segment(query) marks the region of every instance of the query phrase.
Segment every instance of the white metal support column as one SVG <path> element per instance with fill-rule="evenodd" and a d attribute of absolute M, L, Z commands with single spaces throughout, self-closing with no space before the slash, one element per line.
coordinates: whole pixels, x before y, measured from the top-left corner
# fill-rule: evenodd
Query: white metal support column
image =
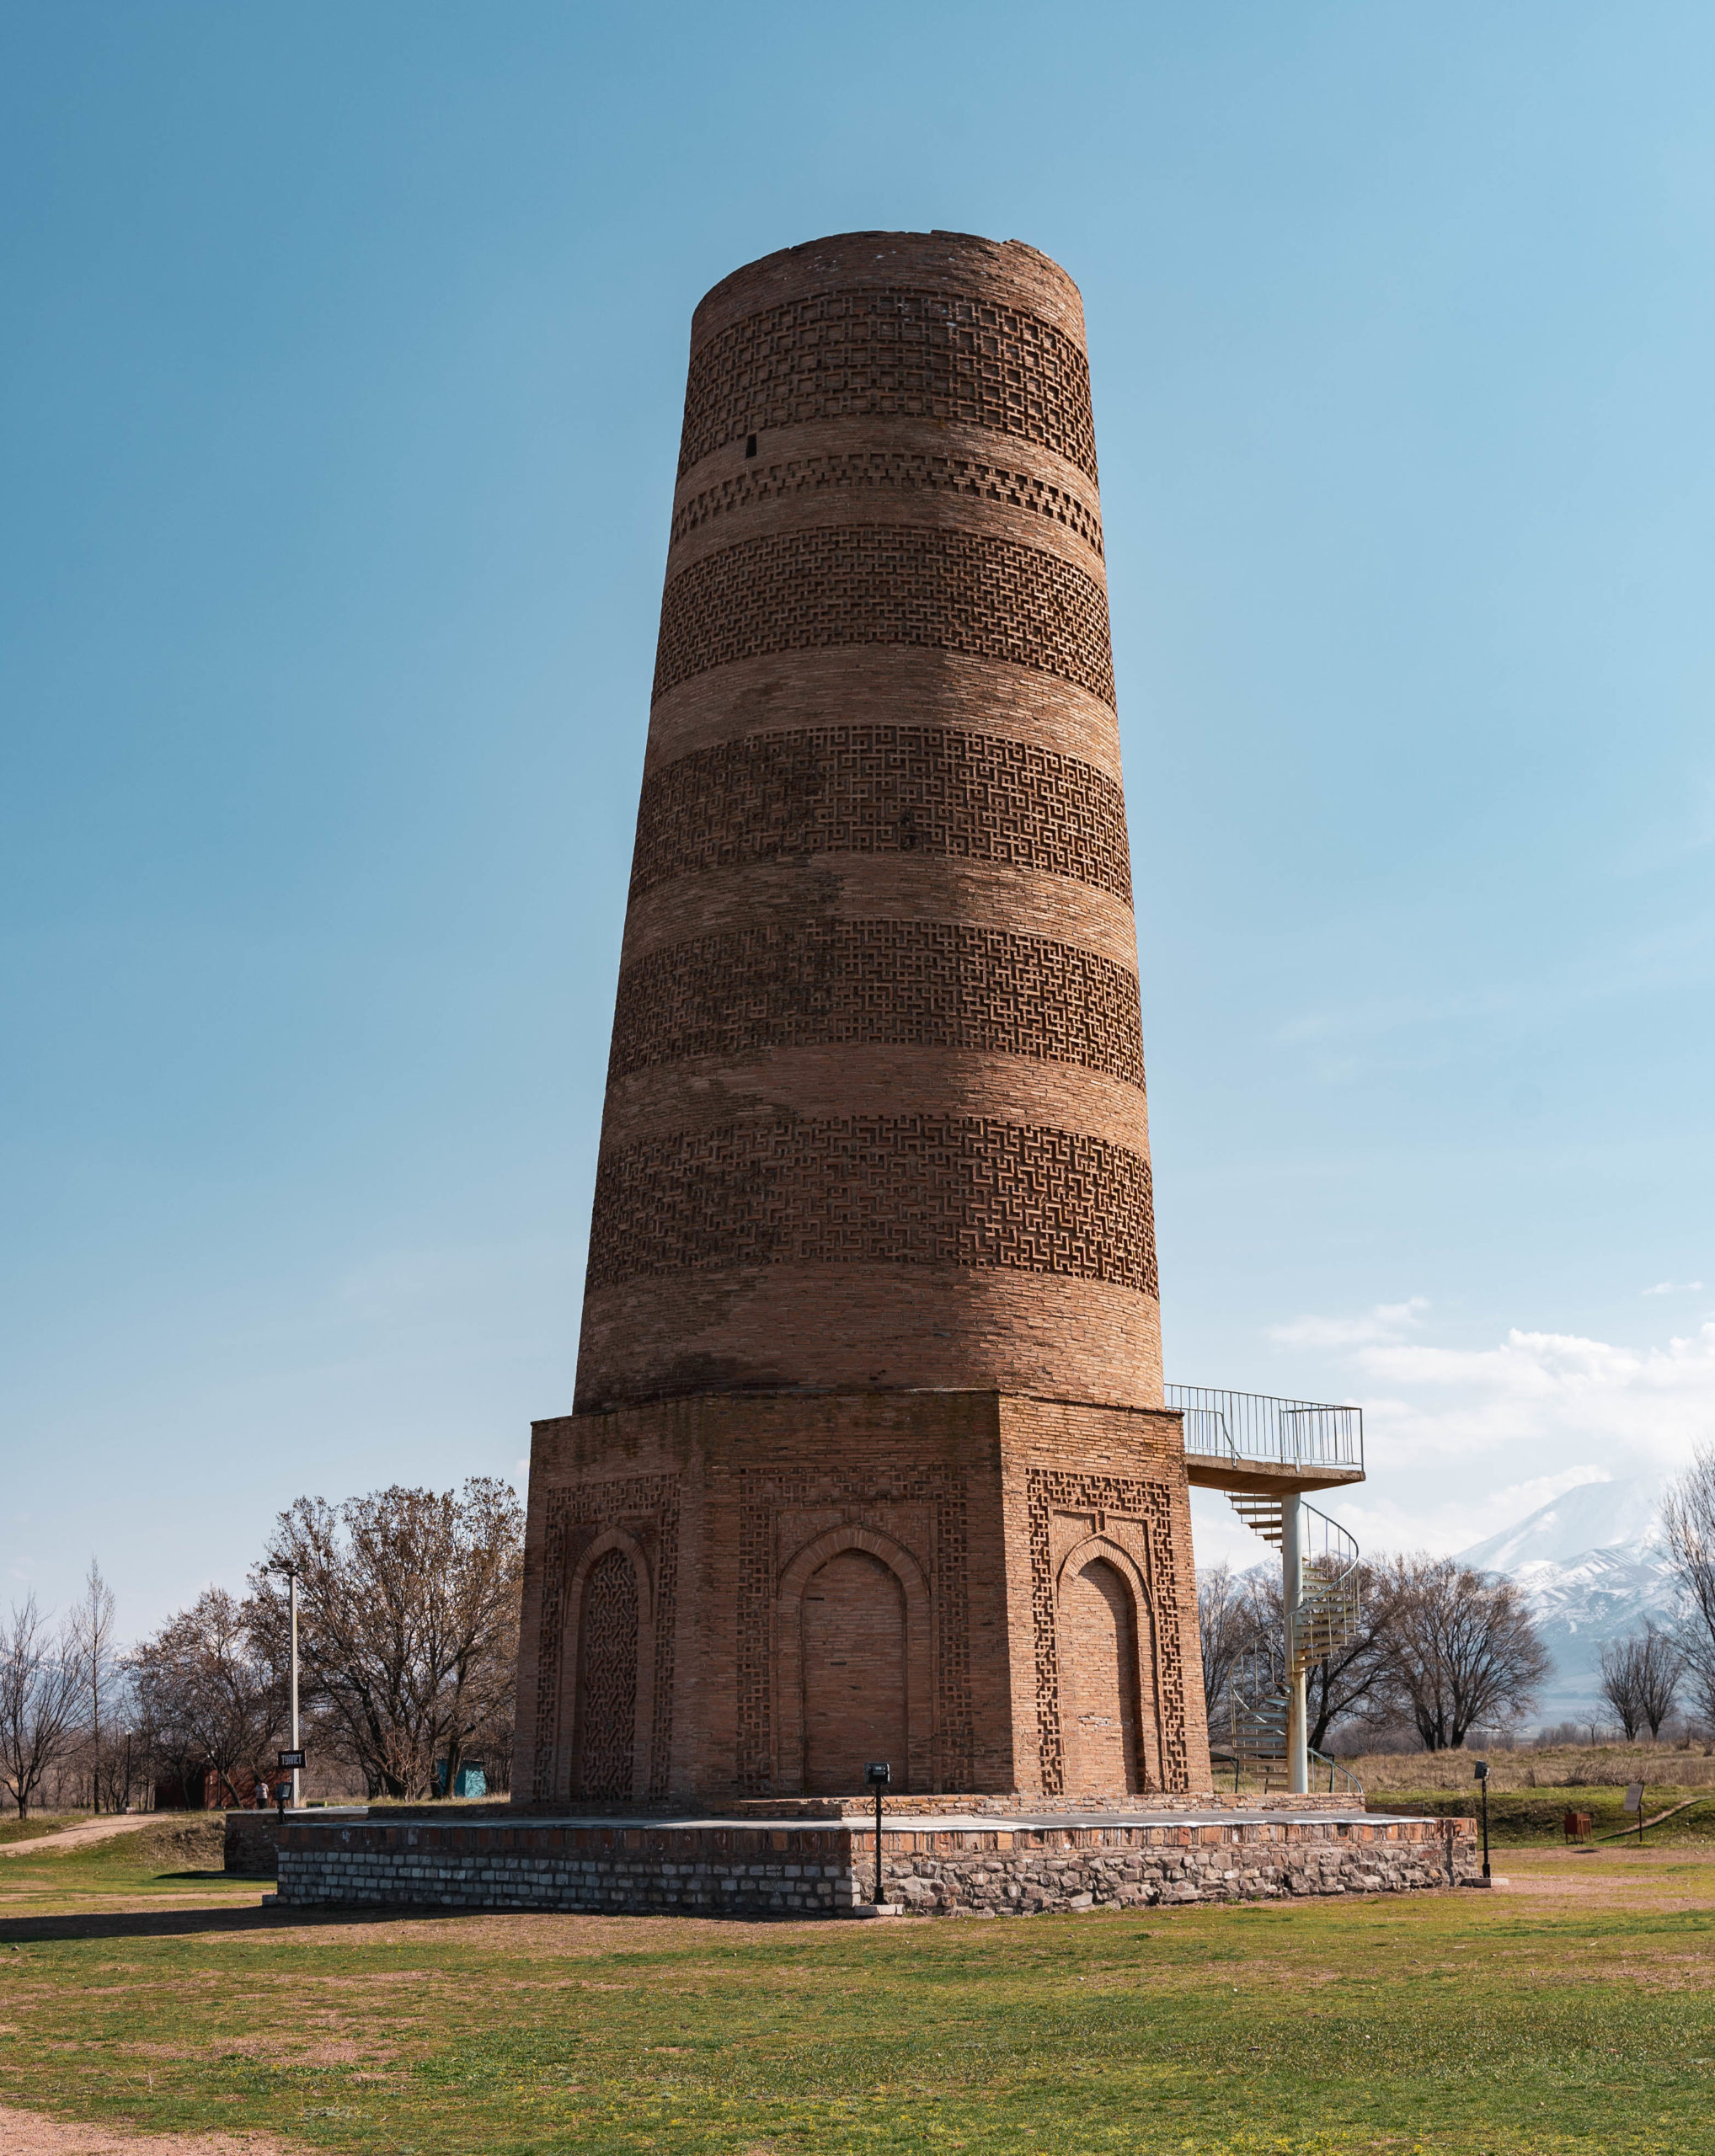
<path fill-rule="evenodd" d="M 1296 1614 L 1303 1598 L 1304 1577 L 1301 1534 L 1301 1499 L 1296 1491 L 1282 1499 L 1282 1561 L 1287 1666 L 1287 1716 L 1286 1744 L 1290 1791 L 1295 1794 L 1308 1793 L 1306 1672 L 1296 1651 L 1295 1630 Z"/>

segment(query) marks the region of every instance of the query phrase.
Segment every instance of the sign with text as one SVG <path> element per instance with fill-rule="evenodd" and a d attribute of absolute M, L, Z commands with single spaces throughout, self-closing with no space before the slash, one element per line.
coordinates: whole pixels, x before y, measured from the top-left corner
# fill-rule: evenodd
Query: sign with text
<path fill-rule="evenodd" d="M 1633 1782 L 1627 1786 L 1624 1800 L 1623 1809 L 1629 1813 L 1640 1813 L 1643 1807 L 1643 1785 L 1640 1782 Z"/>
<path fill-rule="evenodd" d="M 306 1763 L 306 1754 L 304 1749 L 280 1749 L 277 1754 L 277 1767 L 281 1769 L 302 1769 Z"/>

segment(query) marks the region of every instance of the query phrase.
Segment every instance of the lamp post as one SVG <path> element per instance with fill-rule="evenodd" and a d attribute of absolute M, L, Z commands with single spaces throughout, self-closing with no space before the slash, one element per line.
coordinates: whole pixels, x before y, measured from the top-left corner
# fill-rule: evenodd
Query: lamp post
<path fill-rule="evenodd" d="M 131 1807 L 131 1782 L 132 1779 L 131 1751 L 132 1732 L 128 1727 L 122 1732 L 125 1744 L 124 1793 L 123 1811 L 128 1814 Z"/>
<path fill-rule="evenodd" d="M 288 1570 L 291 1645 L 290 1703 L 291 1748 L 295 1753 L 300 1749 L 298 1611 L 298 1582 L 296 1569 Z M 294 1810 L 300 1808 L 302 1767 L 295 1765 L 291 1769 L 291 1804 Z"/>
<path fill-rule="evenodd" d="M 874 1790 L 875 1801 L 875 1873 L 873 1900 L 875 1905 L 881 1906 L 884 1901 L 882 1852 L 883 1793 L 890 1782 L 890 1763 L 884 1761 L 870 1761 L 866 1765 L 866 1780 Z"/>
<path fill-rule="evenodd" d="M 1491 1879 L 1488 1793 L 1487 1786 L 1490 1769 L 1487 1760 L 1478 1760 L 1475 1765 L 1475 1777 L 1480 1786 L 1481 1795 L 1483 1849 L 1482 1876 L 1485 1885 L 1489 1885 Z"/>
<path fill-rule="evenodd" d="M 298 1577 L 293 1565 L 283 1562 L 267 1566 L 267 1570 L 286 1572 L 289 1584 L 290 1660 L 290 1749 L 296 1754 L 302 1750 L 299 1705 Z M 291 1769 L 291 1803 L 293 1809 L 300 1807 L 302 1766 L 294 1764 Z"/>

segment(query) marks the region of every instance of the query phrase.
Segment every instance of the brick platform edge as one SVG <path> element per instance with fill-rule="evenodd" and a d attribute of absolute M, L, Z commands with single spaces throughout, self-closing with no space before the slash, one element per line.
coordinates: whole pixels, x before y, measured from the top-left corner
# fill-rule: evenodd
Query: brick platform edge
<path fill-rule="evenodd" d="M 1194 1795 L 1155 1792 L 1124 1797 L 1083 1795 L 1077 1797 L 982 1794 L 885 1797 L 884 1815 L 1038 1817 L 1062 1814 L 1325 1812 L 1348 1816 L 1360 1807 L 1361 1799 L 1322 1793 L 1293 1796 L 1279 1792 L 1237 1799 L 1218 1791 Z M 710 1809 L 710 1816 L 737 1823 L 760 1819 L 773 1825 L 846 1819 L 862 1825 L 874 1818 L 874 1803 L 868 1797 L 786 1798 L 742 1801 Z M 235 1876 L 273 1879 L 277 1876 L 277 1844 L 284 1828 L 276 1811 L 231 1812 L 227 1816 L 223 1868 Z M 380 1814 L 364 1803 L 313 1807 L 304 1823 L 345 1825 L 373 1818 L 390 1825 L 446 1824 L 446 1806 L 389 1806 Z M 496 1801 L 480 1807 L 461 1805 L 456 1816 L 459 1823 L 538 1818 L 564 1824 L 564 1811 Z M 684 1818 L 684 1810 L 616 1804 L 580 1806 L 580 1817 L 590 1821 L 607 1817 L 635 1826 L 642 1817 L 668 1823 Z M 287 1825 L 306 1818 L 302 1813 L 287 1813 Z"/>
<path fill-rule="evenodd" d="M 846 1914 L 873 1898 L 875 1836 L 848 1822 L 637 1821 L 449 1824 L 288 1823 L 279 1835 L 279 1902 L 285 1906 L 350 1905 L 796 1917 Z M 1477 1875 L 1475 1837 L 1467 1822 L 1278 1812 L 996 1824 L 976 1818 L 898 1820 L 883 1828 L 884 1897 L 918 1913 L 991 1915 L 1446 1887 Z"/>

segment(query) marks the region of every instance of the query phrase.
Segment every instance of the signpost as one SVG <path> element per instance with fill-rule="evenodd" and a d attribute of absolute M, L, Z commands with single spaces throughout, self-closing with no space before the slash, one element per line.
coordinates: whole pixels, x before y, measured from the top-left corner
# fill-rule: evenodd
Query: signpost
<path fill-rule="evenodd" d="M 299 1776 L 305 1764 L 304 1749 L 295 1747 L 290 1749 L 281 1749 L 277 1752 L 277 1768 L 283 1772 L 289 1770 L 291 1779 L 280 1780 L 275 1786 L 275 1793 L 282 1823 L 285 1817 L 288 1798 L 292 1801 L 293 1808 L 297 1808 Z"/>
<path fill-rule="evenodd" d="M 1491 1876 L 1487 1783 L 1489 1776 L 1489 1765 L 1486 1760 L 1478 1760 L 1475 1765 L 1475 1777 L 1480 1785 L 1482 1800 L 1483 1865 L 1482 1876 L 1485 1886 L 1491 1884 Z"/>
<path fill-rule="evenodd" d="M 1644 1841 L 1644 1805 L 1643 1801 L 1644 1784 L 1641 1781 L 1630 1784 L 1627 1787 L 1622 1808 L 1628 1813 L 1635 1812 L 1638 1821 L 1638 1833 L 1640 1846 Z"/>
<path fill-rule="evenodd" d="M 879 1907 L 884 1903 L 882 1856 L 883 1792 L 890 1783 L 890 1763 L 871 1761 L 866 1764 L 866 1780 L 874 1790 L 875 1800 L 875 1868 L 874 1902 Z"/>

